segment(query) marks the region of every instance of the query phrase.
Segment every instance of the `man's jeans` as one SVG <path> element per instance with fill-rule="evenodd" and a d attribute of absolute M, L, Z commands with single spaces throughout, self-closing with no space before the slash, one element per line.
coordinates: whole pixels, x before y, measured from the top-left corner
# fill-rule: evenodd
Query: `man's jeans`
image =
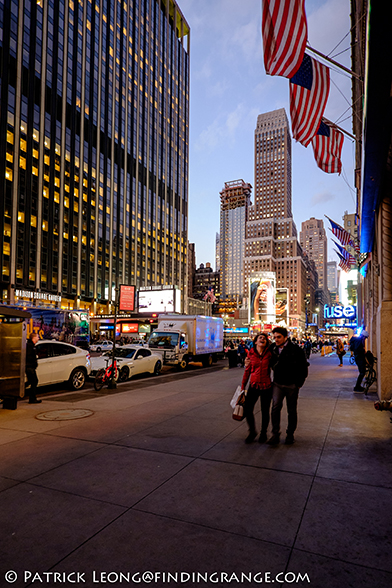
<path fill-rule="evenodd" d="M 359 388 L 361 385 L 366 372 L 366 365 L 365 356 L 363 355 L 354 355 L 355 361 L 358 368 L 359 373 L 355 387 L 355 388 Z"/>
<path fill-rule="evenodd" d="M 294 385 L 287 386 L 278 384 L 274 382 L 272 390 L 272 409 L 271 413 L 272 433 L 274 435 L 280 435 L 280 419 L 283 403 L 283 399 L 286 398 L 286 402 L 288 415 L 287 435 L 293 435 L 297 425 L 297 404 L 299 388 Z"/>

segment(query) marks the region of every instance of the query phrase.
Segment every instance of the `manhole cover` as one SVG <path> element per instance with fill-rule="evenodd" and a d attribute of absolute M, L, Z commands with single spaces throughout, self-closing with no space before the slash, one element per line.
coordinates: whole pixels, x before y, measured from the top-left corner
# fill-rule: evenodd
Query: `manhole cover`
<path fill-rule="evenodd" d="M 70 420 L 74 420 L 88 417 L 94 414 L 94 412 L 90 410 L 84 409 L 62 409 L 41 413 L 36 416 L 37 419 L 42 420 L 55 421 Z"/>

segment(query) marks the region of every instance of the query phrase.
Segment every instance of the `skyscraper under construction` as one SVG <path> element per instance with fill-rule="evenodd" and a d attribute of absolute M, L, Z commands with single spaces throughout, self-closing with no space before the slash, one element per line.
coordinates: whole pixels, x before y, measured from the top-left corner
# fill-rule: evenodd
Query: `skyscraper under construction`
<path fill-rule="evenodd" d="M 116 282 L 141 286 L 175 284 L 185 292 L 187 231 L 189 104 L 189 27 L 175 0 L 10 0 L 0 3 L 0 72 L 1 80 L 0 145 L 0 299 L 10 303 L 29 299 L 30 292 L 43 292 L 66 307 L 103 308 L 113 301 Z"/>

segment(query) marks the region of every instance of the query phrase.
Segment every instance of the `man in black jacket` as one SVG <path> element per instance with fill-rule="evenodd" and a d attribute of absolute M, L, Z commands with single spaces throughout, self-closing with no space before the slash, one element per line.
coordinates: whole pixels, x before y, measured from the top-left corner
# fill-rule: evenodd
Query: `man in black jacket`
<path fill-rule="evenodd" d="M 36 403 L 41 403 L 42 401 L 37 399 L 36 395 L 36 391 L 38 380 L 36 373 L 36 369 L 38 366 L 37 358 L 35 348 L 35 346 L 38 340 L 38 335 L 35 333 L 31 333 L 28 340 L 26 347 L 26 365 L 25 369 L 27 378 L 27 382 L 30 386 L 29 393 L 29 403 L 35 404 Z"/>
<path fill-rule="evenodd" d="M 294 435 L 297 425 L 297 403 L 299 390 L 303 385 L 308 374 L 308 363 L 303 350 L 299 346 L 288 340 L 288 333 L 286 329 L 282 327 L 275 327 L 272 332 L 274 336 L 275 343 L 271 349 L 272 353 L 271 366 L 274 372 L 273 383 L 273 400 L 271 416 L 272 428 L 272 436 L 267 443 L 270 445 L 278 445 L 280 438 L 280 419 L 283 403 L 283 399 L 286 398 L 286 402 L 288 415 L 288 423 L 285 444 L 290 445 L 294 443 Z"/>
<path fill-rule="evenodd" d="M 354 335 L 350 340 L 350 349 L 354 356 L 355 362 L 358 368 L 359 373 L 356 384 L 354 388 L 354 392 L 363 392 L 364 390 L 361 384 L 366 372 L 365 347 L 365 339 L 369 337 L 368 331 L 364 330 L 358 335 Z"/>

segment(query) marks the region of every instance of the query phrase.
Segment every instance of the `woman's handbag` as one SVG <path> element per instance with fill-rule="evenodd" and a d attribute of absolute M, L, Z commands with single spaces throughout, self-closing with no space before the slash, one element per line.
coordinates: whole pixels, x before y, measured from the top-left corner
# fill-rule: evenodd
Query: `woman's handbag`
<path fill-rule="evenodd" d="M 233 412 L 232 417 L 235 420 L 241 421 L 245 418 L 244 411 L 244 405 L 246 397 L 245 392 L 242 392 L 238 398 L 237 403 L 234 408 Z"/>
<path fill-rule="evenodd" d="M 230 406 L 234 409 L 237 404 L 237 402 L 242 392 L 241 386 L 237 386 L 237 387 L 232 398 L 230 402 Z"/>

